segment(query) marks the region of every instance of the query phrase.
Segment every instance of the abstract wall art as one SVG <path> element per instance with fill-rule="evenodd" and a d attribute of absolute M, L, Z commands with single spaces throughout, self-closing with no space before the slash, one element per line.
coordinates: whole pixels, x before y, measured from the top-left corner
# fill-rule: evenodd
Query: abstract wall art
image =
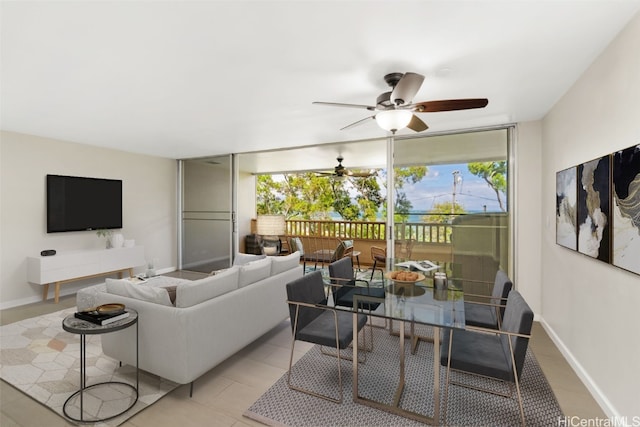
<path fill-rule="evenodd" d="M 602 157 L 556 173 L 556 240 L 557 244 L 634 273 L 640 275 L 640 145 L 635 145 Z"/>
<path fill-rule="evenodd" d="M 613 154 L 612 168 L 613 186 L 613 264 L 640 275 L 640 144 L 619 151 Z"/>
<path fill-rule="evenodd" d="M 573 167 L 557 172 L 556 177 L 556 243 L 570 249 L 577 250 L 577 185 L 576 181 L 577 177 L 577 167 Z"/>
<path fill-rule="evenodd" d="M 610 156 L 608 155 L 579 165 L 577 171 L 577 239 L 578 243 L 577 248 L 579 252 L 605 262 L 609 263 L 611 258 L 611 248 L 610 191 L 611 182 L 610 175 Z"/>

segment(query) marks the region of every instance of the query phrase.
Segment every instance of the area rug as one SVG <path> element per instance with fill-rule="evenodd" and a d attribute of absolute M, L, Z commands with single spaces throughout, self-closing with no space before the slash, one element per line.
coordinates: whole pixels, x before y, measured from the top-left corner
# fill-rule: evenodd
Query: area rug
<path fill-rule="evenodd" d="M 0 378 L 60 415 L 70 423 L 75 423 L 64 416 L 63 405 L 67 398 L 79 389 L 80 381 L 80 336 L 62 330 L 62 319 L 75 312 L 75 307 L 64 310 L 14 323 L 0 327 Z M 135 367 L 125 365 L 121 367 L 117 361 L 104 355 L 101 348 L 100 335 L 86 335 L 86 361 L 87 385 L 108 381 L 118 381 L 135 385 Z M 132 401 L 132 390 L 122 386 L 101 386 L 84 392 L 84 401 L 85 419 L 96 419 L 112 415 L 129 406 Z M 148 407 L 179 385 L 139 370 L 139 397 L 137 403 L 127 412 L 110 420 L 93 424 L 97 426 L 118 426 L 137 413 Z M 68 413 L 75 418 L 79 418 L 79 405 L 73 405 L 68 408 Z M 74 398 L 73 403 L 80 400 Z"/>
<path fill-rule="evenodd" d="M 278 426 L 413 426 L 424 425 L 415 421 L 352 402 L 352 361 L 342 361 L 342 367 L 344 400 L 342 404 L 337 404 L 296 391 L 288 388 L 286 374 L 281 378 L 243 414 L 247 417 L 267 425 Z M 517 400 L 451 385 L 449 391 L 446 419 L 446 425 L 459 426 L 512 426 L 521 424 Z M 383 329 L 376 329 L 374 333 L 374 350 L 368 353 L 365 363 L 359 364 L 359 383 L 360 395 L 384 403 L 391 403 L 399 378 L 399 338 Z M 528 350 L 521 380 L 522 394 L 527 425 L 536 426 L 557 426 L 562 412 L 552 391 L 533 354 Z M 410 354 L 410 346 L 406 344 L 406 384 L 401 403 L 402 408 L 428 415 L 433 414 L 433 343 L 421 342 L 415 354 Z M 335 358 L 320 354 L 320 346 L 315 346 L 295 364 L 292 370 L 294 384 L 337 397 L 337 362 Z M 503 391 L 509 391 L 505 384 L 458 373 L 453 379 Z M 440 373 L 442 411 L 444 411 L 444 389 L 446 370 L 442 367 Z M 430 330 L 424 329 L 417 332 L 427 336 Z M 443 416 L 440 424 L 445 424 Z"/>

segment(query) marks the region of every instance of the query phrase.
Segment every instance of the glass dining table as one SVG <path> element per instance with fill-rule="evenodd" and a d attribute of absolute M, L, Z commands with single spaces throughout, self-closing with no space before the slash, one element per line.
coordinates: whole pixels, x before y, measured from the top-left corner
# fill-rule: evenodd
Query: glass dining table
<path fill-rule="evenodd" d="M 363 312 L 374 317 L 383 319 L 391 325 L 399 323 L 399 347 L 398 358 L 400 378 L 391 404 L 380 402 L 360 395 L 358 387 L 358 353 L 359 347 L 358 334 L 354 334 L 353 349 L 353 398 L 354 402 L 370 406 L 425 423 L 439 425 L 440 421 L 440 338 L 441 330 L 465 329 L 464 294 L 461 287 L 457 287 L 451 279 L 443 284 L 440 278 L 436 278 L 437 267 L 427 272 L 412 268 L 399 260 L 388 259 L 386 264 L 389 271 L 384 274 L 381 282 L 371 284 L 371 286 L 382 285 L 385 289 L 384 299 L 358 295 L 354 297 L 353 307 L 361 307 L 363 302 L 374 302 L 380 304 L 376 310 Z M 405 323 L 410 325 L 409 337 L 414 347 L 422 338 L 414 333 L 414 325 L 429 325 L 433 331 L 433 415 L 427 415 L 418 413 L 402 408 L 400 404 L 405 386 Z M 410 282 L 391 279 L 392 271 L 413 271 L 419 274 L 418 278 Z M 356 328 L 358 310 L 353 310 L 354 328 Z"/>

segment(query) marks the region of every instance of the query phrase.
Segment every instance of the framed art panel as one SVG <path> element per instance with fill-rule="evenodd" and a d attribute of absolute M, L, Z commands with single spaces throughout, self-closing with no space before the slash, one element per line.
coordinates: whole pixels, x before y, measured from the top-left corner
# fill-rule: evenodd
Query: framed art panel
<path fill-rule="evenodd" d="M 577 171 L 578 186 L 577 191 L 577 229 L 578 251 L 584 254 L 608 263 L 610 263 L 611 256 L 610 181 L 610 156 L 608 155 L 579 165 Z"/>
<path fill-rule="evenodd" d="M 556 177 L 556 243 L 570 249 L 577 250 L 577 214 L 576 210 L 577 198 L 577 167 L 573 167 L 557 172 Z"/>
<path fill-rule="evenodd" d="M 613 182 L 613 264 L 624 269 L 640 274 L 640 144 L 614 153 L 612 170 Z"/>

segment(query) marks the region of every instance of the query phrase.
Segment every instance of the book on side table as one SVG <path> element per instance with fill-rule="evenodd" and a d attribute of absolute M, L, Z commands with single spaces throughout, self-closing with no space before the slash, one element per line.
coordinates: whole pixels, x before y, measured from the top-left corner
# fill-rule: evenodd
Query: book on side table
<path fill-rule="evenodd" d="M 117 321 L 129 317 L 130 313 L 126 311 L 123 304 L 106 304 L 101 306 L 75 313 L 75 317 L 79 319 L 88 321 L 103 326 Z"/>

